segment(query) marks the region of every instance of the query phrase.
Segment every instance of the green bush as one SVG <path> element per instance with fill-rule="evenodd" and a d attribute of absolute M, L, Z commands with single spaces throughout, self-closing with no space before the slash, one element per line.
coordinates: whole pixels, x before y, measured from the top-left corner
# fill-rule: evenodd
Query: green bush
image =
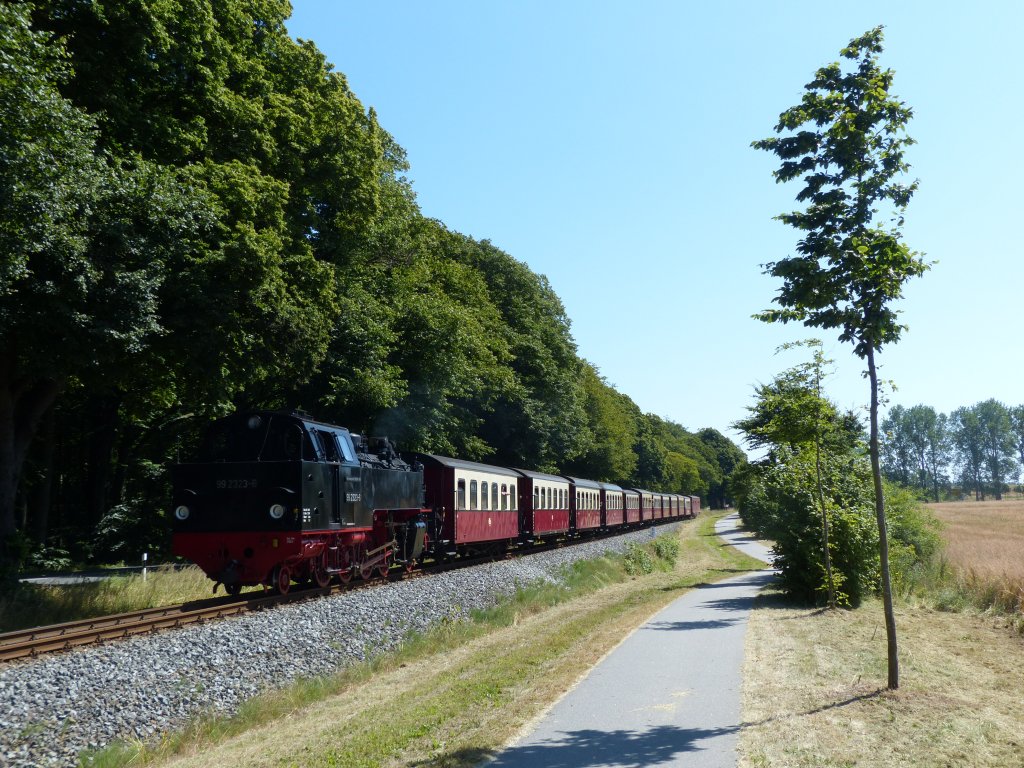
<path fill-rule="evenodd" d="M 827 599 L 827 582 L 822 543 L 822 521 L 812 453 L 778 449 L 773 461 L 751 466 L 743 476 L 738 507 L 746 525 L 775 542 L 776 566 L 780 569 L 783 588 L 800 599 L 821 604 Z M 822 455 L 822 482 L 830 529 L 830 554 L 838 604 L 854 606 L 880 587 L 880 571 L 873 485 L 868 461 L 862 454 Z M 885 489 L 892 580 L 896 588 L 905 589 L 924 571 L 940 549 L 939 522 L 909 491 L 888 484 Z"/>
<path fill-rule="evenodd" d="M 649 551 L 644 547 L 635 543 L 630 543 L 627 548 L 624 557 L 623 562 L 626 572 L 632 575 L 651 574 L 654 570 L 655 566 L 654 561 Z"/>
<path fill-rule="evenodd" d="M 657 557 L 669 565 L 674 565 L 678 557 L 680 550 L 680 542 L 677 536 L 670 534 L 666 534 L 655 539 L 653 543 L 654 552 Z"/>

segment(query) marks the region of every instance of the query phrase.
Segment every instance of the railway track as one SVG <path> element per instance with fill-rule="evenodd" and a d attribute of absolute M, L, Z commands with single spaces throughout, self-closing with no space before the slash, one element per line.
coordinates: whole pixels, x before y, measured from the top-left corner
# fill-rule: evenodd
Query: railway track
<path fill-rule="evenodd" d="M 334 584 L 324 588 L 294 588 L 286 594 L 250 592 L 239 597 L 218 597 L 159 608 L 148 609 L 14 631 L 0 634 L 0 663 L 43 655 L 188 625 L 266 609 L 281 605 L 385 584 L 392 580 L 421 578 L 444 571 L 472 566 L 509 556 L 536 553 L 564 546 L 564 541 L 554 540 L 517 552 L 494 553 L 481 556 L 428 564 L 411 572 L 394 567 L 387 580 L 375 579 Z"/>
<path fill-rule="evenodd" d="M 336 586 L 322 589 L 307 589 L 281 594 L 250 593 L 239 598 L 215 598 L 166 607 L 149 609 L 21 630 L 0 634 L 0 662 L 69 650 L 80 647 L 222 618 L 325 595 L 345 588 Z"/>

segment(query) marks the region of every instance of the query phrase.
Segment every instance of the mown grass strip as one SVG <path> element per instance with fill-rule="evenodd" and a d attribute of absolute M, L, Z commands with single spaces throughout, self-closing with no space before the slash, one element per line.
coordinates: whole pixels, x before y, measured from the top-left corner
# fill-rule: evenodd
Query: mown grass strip
<path fill-rule="evenodd" d="M 896 617 L 900 635 L 901 687 L 896 691 L 885 690 L 886 664 L 882 609 L 875 599 L 854 610 L 831 611 L 794 606 L 775 593 L 761 596 L 748 623 L 743 695 L 743 725 L 739 737 L 740 768 L 836 768 L 855 765 L 859 768 L 916 768 L 920 766 L 956 766 L 986 768 L 1024 765 L 1024 700 L 1021 696 L 1024 644 L 995 617 L 947 613 L 905 603 L 897 604 Z"/>
<path fill-rule="evenodd" d="M 622 555 L 577 564 L 561 584 L 528 585 L 496 608 L 477 614 L 471 622 L 448 623 L 407 641 L 400 651 L 344 671 L 329 679 L 303 682 L 249 701 L 235 717 L 199 719 L 181 733 L 170 735 L 157 745 L 121 745 L 89 757 L 90 766 L 155 764 L 207 766 L 213 764 L 343 766 L 470 766 L 496 751 L 522 727 L 557 698 L 630 631 L 663 606 L 696 585 L 762 566 L 721 543 L 714 534 L 714 516 L 710 515 L 683 525 L 675 536 L 655 539 L 644 547 L 653 567 L 631 576 Z"/>

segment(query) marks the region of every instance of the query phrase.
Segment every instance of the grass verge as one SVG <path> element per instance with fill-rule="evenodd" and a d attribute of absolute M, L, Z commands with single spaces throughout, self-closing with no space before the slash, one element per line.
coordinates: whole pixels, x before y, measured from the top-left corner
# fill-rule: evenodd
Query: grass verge
<path fill-rule="evenodd" d="M 118 575 L 96 582 L 56 586 L 21 584 L 11 592 L 0 596 L 0 632 L 8 631 L 169 605 L 211 597 L 212 581 L 197 567 L 193 566 L 179 570 L 168 568 L 153 568 L 143 580 L 142 574 Z"/>
<path fill-rule="evenodd" d="M 240 764 L 256 766 L 345 766 L 349 768 L 400 766 L 451 768 L 475 765 L 496 751 L 561 695 L 627 634 L 665 605 L 693 586 L 763 566 L 720 542 L 714 534 L 715 515 L 707 515 L 692 523 L 685 523 L 670 538 L 660 537 L 644 547 L 645 557 L 634 547 L 625 556 L 606 557 L 576 565 L 562 584 L 529 585 L 492 610 L 477 614 L 473 621 L 443 624 L 426 634 L 411 638 L 398 652 L 346 670 L 330 679 L 307 681 L 250 700 L 234 718 L 202 718 L 156 745 L 119 745 L 89 757 L 89 765 L 103 766 L 152 764 L 205 767 L 212 764 Z"/>
<path fill-rule="evenodd" d="M 945 613 L 920 605 L 901 604 L 897 609 L 901 664 L 901 688 L 893 693 L 884 689 L 886 674 L 884 621 L 880 604 L 871 600 L 855 611 L 830 611 L 793 607 L 775 592 L 762 594 L 748 624 L 743 690 L 744 722 L 739 741 L 740 768 L 783 766 L 790 768 L 959 766 L 981 768 L 1024 765 L 1024 701 L 1021 697 L 1024 640 L 1005 631 L 1005 623 L 976 615 Z"/>

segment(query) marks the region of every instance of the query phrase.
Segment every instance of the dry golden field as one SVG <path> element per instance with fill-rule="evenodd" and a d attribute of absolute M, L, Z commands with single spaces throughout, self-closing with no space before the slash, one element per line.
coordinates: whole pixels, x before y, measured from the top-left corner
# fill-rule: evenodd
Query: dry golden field
<path fill-rule="evenodd" d="M 1024 500 L 1014 499 L 1001 501 L 967 502 L 950 502 L 927 505 L 945 525 L 943 535 L 947 543 L 947 556 L 950 563 L 965 572 L 983 578 L 1005 579 L 1024 584 Z"/>

